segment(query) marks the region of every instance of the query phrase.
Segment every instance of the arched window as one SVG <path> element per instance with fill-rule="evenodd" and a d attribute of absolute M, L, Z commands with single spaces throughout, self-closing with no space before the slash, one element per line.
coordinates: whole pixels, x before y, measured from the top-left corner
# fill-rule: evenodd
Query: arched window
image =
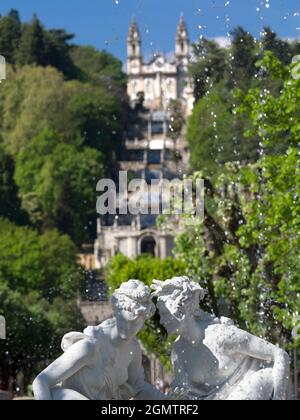
<path fill-rule="evenodd" d="M 132 47 L 133 55 L 136 55 L 136 44 L 133 44 Z"/>
<path fill-rule="evenodd" d="M 141 243 L 141 254 L 146 254 L 150 255 L 154 257 L 156 256 L 156 243 L 155 239 L 151 236 L 144 237 Z"/>

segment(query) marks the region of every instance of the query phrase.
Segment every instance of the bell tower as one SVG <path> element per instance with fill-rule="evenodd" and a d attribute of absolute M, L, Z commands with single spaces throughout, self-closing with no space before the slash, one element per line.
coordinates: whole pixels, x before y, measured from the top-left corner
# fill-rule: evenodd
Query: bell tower
<path fill-rule="evenodd" d="M 188 65 L 189 58 L 190 54 L 190 43 L 189 36 L 186 24 L 182 14 L 180 18 L 180 20 L 179 24 L 177 28 L 176 41 L 176 47 L 175 51 L 176 59 L 177 64 L 181 64 Z"/>
<path fill-rule="evenodd" d="M 177 72 L 177 96 L 183 101 L 186 115 L 190 114 L 193 108 L 194 102 L 194 93 L 192 84 L 192 80 L 190 79 L 188 70 L 190 61 L 190 41 L 187 26 L 183 16 L 182 14 L 177 28 L 176 41 L 176 46 L 175 53 Z"/>
<path fill-rule="evenodd" d="M 127 69 L 128 75 L 133 74 L 137 74 L 141 72 L 142 63 L 141 42 L 141 37 L 139 29 L 135 18 L 134 18 L 129 28 L 127 43 Z"/>

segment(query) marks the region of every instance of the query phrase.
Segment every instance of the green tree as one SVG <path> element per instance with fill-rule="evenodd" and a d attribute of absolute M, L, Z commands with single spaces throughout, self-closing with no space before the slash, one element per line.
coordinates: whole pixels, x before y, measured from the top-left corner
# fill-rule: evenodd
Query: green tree
<path fill-rule="evenodd" d="M 16 156 L 20 150 L 26 147 L 34 136 L 38 135 L 41 131 L 49 126 L 61 133 L 69 136 L 70 142 L 76 141 L 77 133 L 72 129 L 70 119 L 65 111 L 67 102 L 72 95 L 79 87 L 75 86 L 73 82 L 64 82 L 63 75 L 53 68 L 48 67 L 46 68 L 25 66 L 15 71 L 8 67 L 8 78 L 0 89 L 1 125 L 1 132 L 3 140 L 3 146 L 12 156 Z"/>
<path fill-rule="evenodd" d="M 0 18 L 0 54 L 3 55 L 8 63 L 15 63 L 15 56 L 18 49 L 18 45 L 20 41 L 21 35 L 21 23 L 18 12 L 15 10 L 11 10 L 8 15 Z"/>
<path fill-rule="evenodd" d="M 108 169 L 115 165 L 115 155 L 120 148 L 124 127 L 126 123 L 126 111 L 127 103 L 124 98 L 112 95 L 108 90 L 100 86 L 96 89 L 92 85 L 85 83 L 80 86 L 80 90 L 73 95 L 68 102 L 66 109 L 73 127 L 84 140 L 85 145 L 99 150 L 105 157 L 106 168 Z"/>
<path fill-rule="evenodd" d="M 70 54 L 70 46 L 69 42 L 73 39 L 74 35 L 66 33 L 64 30 L 51 30 L 47 31 L 39 20 L 35 14 L 30 24 L 23 24 L 22 29 L 22 34 L 17 48 L 16 57 L 16 62 L 22 66 L 26 65 L 51 66 L 62 72 L 66 78 L 70 79 L 79 77 L 79 72 L 72 60 Z"/>
<path fill-rule="evenodd" d="M 137 259 L 130 259 L 121 254 L 111 260 L 106 269 L 106 281 L 110 289 L 111 293 L 123 283 L 131 279 L 139 279 L 149 286 L 152 284 L 153 279 L 157 279 L 162 280 L 176 276 L 179 276 L 184 270 L 184 266 L 182 262 L 173 258 L 168 258 L 163 260 L 149 256 L 142 256 Z"/>
<path fill-rule="evenodd" d="M 104 176 L 102 155 L 96 150 L 85 147 L 78 147 L 64 143 L 63 138 L 51 130 L 46 130 L 33 139 L 28 147 L 19 153 L 16 164 L 16 182 L 20 190 L 23 206 L 31 216 L 31 220 L 41 226 L 43 230 L 53 227 L 57 228 L 62 232 L 69 234 L 75 242 L 79 244 L 93 236 L 95 225 L 95 190 L 97 182 Z M 31 206 L 34 197 L 35 206 Z"/>
<path fill-rule="evenodd" d="M 74 35 L 67 33 L 65 30 L 59 29 L 57 30 L 52 30 L 44 31 L 45 54 L 46 60 L 46 65 L 51 66 L 55 68 L 59 71 L 63 73 L 66 79 L 77 79 L 80 73 L 73 61 L 70 54 L 71 50 L 70 42 L 74 37 Z M 40 65 L 43 63 L 36 63 Z"/>
<path fill-rule="evenodd" d="M 224 84 L 219 84 L 207 95 L 198 101 L 188 122 L 187 137 L 191 152 L 191 162 L 193 170 L 205 170 L 210 174 L 218 174 L 224 170 L 224 165 L 228 162 L 235 161 L 248 162 L 255 161 L 258 156 L 258 138 L 254 134 L 252 138 L 246 138 L 244 132 L 250 126 L 250 122 L 247 116 L 241 116 L 236 114 L 237 100 Z"/>
<path fill-rule="evenodd" d="M 300 130 L 298 105 L 300 96 L 300 79 L 297 75 L 295 67 L 286 68 L 269 51 L 259 65 L 270 76 L 284 85 L 280 93 L 275 93 L 255 87 L 248 92 L 238 111 L 251 117 L 252 129 L 248 131 L 248 136 L 259 136 L 261 144 L 260 157 L 256 163 L 251 165 L 227 164 L 227 172 L 221 175 L 216 183 L 206 180 L 207 196 L 205 216 L 203 225 L 196 228 L 190 228 L 177 239 L 177 255 L 195 275 L 200 283 L 210 285 L 210 294 L 213 302 L 218 303 L 212 309 L 228 314 L 243 327 L 258 335 L 287 348 L 300 345 L 292 340 L 292 330 L 295 325 L 293 319 L 299 315 L 300 308 L 299 303 L 300 288 L 298 251 L 299 247 L 300 193 L 299 160 L 299 142 Z"/>
<path fill-rule="evenodd" d="M 290 64 L 294 55 L 293 44 L 287 41 L 280 39 L 277 34 L 268 27 L 263 29 L 262 45 L 263 43 L 263 50 L 272 52 L 282 63 L 286 65 Z"/>
<path fill-rule="evenodd" d="M 25 386 L 31 383 L 35 375 L 45 367 L 49 360 L 56 358 L 59 354 L 60 342 L 63 335 L 71 330 L 82 330 L 84 323 L 75 299 L 84 284 L 84 276 L 77 262 L 77 249 L 67 236 L 63 236 L 56 231 L 48 231 L 41 236 L 31 228 L 17 226 L 5 219 L 0 219 L 0 315 L 5 316 L 7 328 L 7 339 L 1 343 L 3 350 L 0 355 L 0 368 L 1 388 L 7 389 L 11 376 L 15 378 L 18 372 L 22 372 L 25 376 Z"/>
<path fill-rule="evenodd" d="M 31 23 L 23 25 L 21 38 L 16 59 L 17 63 L 21 65 L 32 65 L 34 64 L 43 66 L 47 64 L 45 34 L 43 26 L 35 14 Z"/>
<path fill-rule="evenodd" d="M 0 123 L 4 147 L 15 157 L 21 149 L 26 148 L 33 138 L 45 129 L 49 127 L 63 135 L 67 144 L 77 144 L 83 139 L 86 145 L 97 149 L 105 154 L 105 161 L 108 167 L 113 160 L 114 154 L 119 147 L 126 122 L 127 104 L 126 98 L 109 91 L 107 87 L 100 86 L 96 87 L 89 83 L 84 83 L 77 81 L 65 81 L 62 74 L 52 67 L 38 67 L 25 66 L 15 71 L 8 69 L 10 75 L 0 91 Z"/>
<path fill-rule="evenodd" d="M 190 73 L 194 81 L 195 97 L 197 101 L 202 98 L 208 93 L 217 85 L 221 83 L 226 85 L 230 89 L 237 87 L 247 90 L 251 85 L 254 76 L 256 72 L 255 63 L 258 59 L 259 51 L 258 44 L 250 33 L 241 27 L 237 27 L 231 34 L 231 45 L 229 48 L 221 47 L 217 42 L 205 39 L 202 39 L 193 46 L 193 60 L 190 66 Z"/>
<path fill-rule="evenodd" d="M 4 219 L 0 219 L 0 235 L 1 239 L 0 248 L 0 283 L 5 284 L 11 289 L 22 294 L 27 294 L 33 291 L 37 293 L 41 297 L 52 303 L 56 297 L 73 298 L 82 285 L 83 276 L 77 263 L 77 249 L 68 237 L 60 234 L 54 230 L 45 232 L 44 234 L 40 235 L 34 230 L 28 227 L 19 227 Z"/>
<path fill-rule="evenodd" d="M 216 84 L 226 79 L 228 70 L 228 51 L 224 48 L 221 47 L 214 41 L 203 39 L 193 46 L 194 59 L 190 66 L 190 72 L 194 82 L 194 89 L 196 102 L 200 99 Z"/>
<path fill-rule="evenodd" d="M 104 51 L 97 51 L 92 47 L 86 46 L 77 46 L 70 43 L 75 36 L 62 29 L 54 29 L 46 30 L 41 22 L 35 14 L 30 23 L 22 23 L 17 10 L 11 10 L 8 15 L 0 18 L 0 52 L 10 64 L 46 66 L 51 66 L 63 73 L 66 79 L 76 79 L 98 85 L 106 86 L 111 91 L 115 94 L 122 90 L 124 95 L 126 88 L 126 77 L 122 70 L 122 63 L 116 58 Z"/>
<path fill-rule="evenodd" d="M 104 51 L 98 51 L 94 48 L 90 46 L 73 46 L 71 50 L 71 57 L 74 64 L 80 71 L 80 79 L 83 81 L 90 82 L 96 85 L 107 86 L 111 92 L 121 91 L 124 94 L 127 84 L 126 76 L 122 70 L 122 63 L 116 58 Z"/>
<path fill-rule="evenodd" d="M 253 36 L 249 32 L 245 31 L 242 27 L 237 27 L 232 33 L 231 59 L 230 68 L 232 72 L 229 79 L 229 85 L 236 86 L 243 89 L 247 90 L 251 85 L 252 79 L 255 74 L 256 70 L 255 64 L 257 60 L 258 56 L 258 48 Z"/>
<path fill-rule="evenodd" d="M 260 150 L 259 144 L 260 140 L 256 132 L 252 130 L 252 137 L 244 135 L 252 125 L 248 114 L 241 115 L 236 112 L 241 101 L 251 87 L 268 91 L 277 96 L 283 87 L 283 78 L 273 78 L 258 62 L 266 51 L 272 51 L 282 64 L 290 63 L 299 46 L 280 39 L 271 29 L 265 27 L 260 44 L 256 41 L 251 34 L 239 26 L 232 33 L 232 46 L 227 49 L 218 46 L 214 41 L 202 40 L 194 46 L 194 59 L 190 67 L 190 71 L 193 77 L 197 102 L 188 124 L 187 136 L 191 151 L 191 161 L 193 170 L 203 170 L 216 175 L 224 170 L 224 166 L 227 162 L 238 161 L 244 163 L 256 161 Z M 240 92 L 238 97 L 234 88 L 238 88 Z"/>
<path fill-rule="evenodd" d="M 36 293 L 32 293 L 25 295 L 11 289 L 7 285 L 0 283 L 0 314 L 6 317 L 7 331 L 7 339 L 1 343 L 2 350 L 0 354 L 0 385 L 1 389 L 7 389 L 12 376 L 14 379 L 20 371 L 24 374 L 25 388 L 30 385 L 37 374 L 46 367 L 50 360 L 53 360 L 60 355 L 60 344 L 62 336 L 70 331 L 82 330 L 84 322 L 75 301 L 58 298 L 51 304 L 47 301 L 40 298 Z"/>
<path fill-rule="evenodd" d="M 21 204 L 20 200 L 18 196 L 18 190 L 14 180 L 14 173 L 15 167 L 13 159 L 8 155 L 4 151 L 0 145 L 0 192 L 1 200 L 0 213 L 0 217 L 8 218 L 13 221 L 19 222 L 25 219 L 25 215 L 21 213 L 23 213 L 21 209 Z"/>

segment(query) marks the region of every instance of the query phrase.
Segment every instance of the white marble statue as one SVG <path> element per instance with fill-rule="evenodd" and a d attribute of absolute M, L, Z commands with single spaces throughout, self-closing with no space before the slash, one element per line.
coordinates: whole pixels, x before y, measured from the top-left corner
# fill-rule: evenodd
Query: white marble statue
<path fill-rule="evenodd" d="M 157 305 L 159 310 L 162 324 L 166 329 L 169 335 L 178 335 L 177 340 L 174 345 L 172 355 L 172 361 L 176 378 L 173 387 L 183 387 L 188 390 L 186 395 L 188 399 L 201 400 L 282 400 L 286 399 L 289 380 L 289 357 L 283 350 L 236 327 L 231 320 L 224 318 L 219 319 L 201 310 L 199 303 L 205 297 L 206 291 L 200 288 L 198 284 L 191 282 L 186 276 L 162 282 L 154 280 L 153 287 L 158 301 Z"/>
<path fill-rule="evenodd" d="M 127 400 L 133 398 L 138 399 L 155 400 L 165 398 L 162 394 L 149 384 L 145 382 L 142 364 L 142 353 L 136 335 L 143 327 L 146 320 L 152 317 L 155 311 L 155 307 L 152 301 L 150 288 L 137 280 L 132 280 L 123 284 L 113 295 L 112 302 L 114 317 L 96 327 L 89 327 L 82 333 L 69 333 L 62 339 L 62 349 L 65 353 L 41 373 L 35 380 L 33 384 L 34 395 L 36 400 Z M 170 398 L 176 396 L 170 394 Z"/>

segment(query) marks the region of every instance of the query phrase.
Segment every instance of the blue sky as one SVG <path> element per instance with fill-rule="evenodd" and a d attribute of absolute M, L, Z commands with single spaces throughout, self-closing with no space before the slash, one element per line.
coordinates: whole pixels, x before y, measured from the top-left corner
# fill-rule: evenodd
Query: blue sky
<path fill-rule="evenodd" d="M 294 0 L 152 0 L 30 0 L 1 0 L 0 7 L 0 14 L 4 14 L 12 8 L 19 9 L 23 21 L 28 21 L 35 11 L 47 28 L 65 28 L 70 32 L 76 34 L 76 43 L 92 45 L 99 49 L 106 49 L 124 61 L 126 54 L 126 39 L 129 22 L 134 14 L 137 18 L 143 37 L 143 49 L 146 55 L 158 49 L 167 52 L 173 51 L 176 26 L 178 22 L 180 14 L 183 13 L 188 24 L 191 38 L 195 40 L 201 35 L 211 38 L 226 36 L 227 32 L 238 25 L 242 25 L 257 36 L 263 26 L 269 25 L 283 37 L 300 38 L 300 0 Z"/>

